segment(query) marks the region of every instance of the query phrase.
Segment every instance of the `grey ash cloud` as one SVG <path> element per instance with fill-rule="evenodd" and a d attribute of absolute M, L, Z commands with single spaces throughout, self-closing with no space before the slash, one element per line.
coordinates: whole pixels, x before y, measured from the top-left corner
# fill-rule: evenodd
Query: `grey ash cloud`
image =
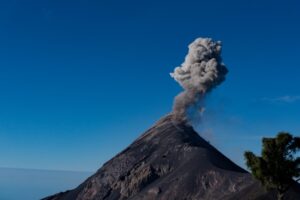
<path fill-rule="evenodd" d="M 225 65 L 223 64 L 221 56 L 221 41 L 215 41 L 210 38 L 198 38 L 189 45 L 189 49 L 188 53 L 185 58 L 184 62 L 179 66 L 175 68 L 173 73 L 169 74 L 183 87 L 184 91 L 177 95 L 174 101 L 173 110 L 174 115 L 178 119 L 185 120 L 189 119 L 188 114 L 189 107 L 201 114 L 204 110 L 203 102 L 206 95 L 210 91 L 225 80 L 225 76 L 228 71 Z"/>

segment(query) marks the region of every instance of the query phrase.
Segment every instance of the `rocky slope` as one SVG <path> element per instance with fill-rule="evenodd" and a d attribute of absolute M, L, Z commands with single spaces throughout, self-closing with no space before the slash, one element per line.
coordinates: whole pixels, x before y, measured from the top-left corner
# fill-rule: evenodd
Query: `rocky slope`
<path fill-rule="evenodd" d="M 151 128 L 142 135 L 127 148 L 102 166 L 98 171 L 75 189 L 61 193 L 46 198 L 43 200 L 155 200 L 183 200 L 240 199 L 274 199 L 274 193 L 266 193 L 257 182 L 252 179 L 251 175 L 228 159 L 195 132 L 192 127 L 183 122 L 173 120 L 172 115 L 168 115 L 160 120 Z M 300 199 L 299 192 L 296 183 L 294 192 L 290 192 L 289 199 Z"/>

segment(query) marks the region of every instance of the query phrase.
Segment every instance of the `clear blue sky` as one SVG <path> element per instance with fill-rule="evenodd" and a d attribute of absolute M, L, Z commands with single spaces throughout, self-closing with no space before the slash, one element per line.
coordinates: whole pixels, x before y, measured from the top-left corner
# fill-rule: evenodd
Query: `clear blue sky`
<path fill-rule="evenodd" d="M 206 115 L 201 128 L 202 134 L 227 155 L 239 164 L 243 163 L 242 154 L 246 149 L 258 152 L 261 136 L 273 136 L 279 131 L 284 130 L 300 135 L 300 49 L 300 4 L 298 0 L 271 0 L 267 1 L 255 0 L 202 1 L 198 0 L 173 1 L 135 0 L 120 1 L 62 0 L 9 0 L 1 1 L 0 16 L 0 166 L 7 167 L 93 171 L 100 167 L 103 163 L 124 148 L 162 116 L 171 110 L 173 98 L 182 88 L 168 75 L 174 67 L 181 64 L 187 52 L 187 45 L 197 37 L 210 37 L 223 42 L 223 60 L 230 71 L 226 81 L 208 97 Z"/>

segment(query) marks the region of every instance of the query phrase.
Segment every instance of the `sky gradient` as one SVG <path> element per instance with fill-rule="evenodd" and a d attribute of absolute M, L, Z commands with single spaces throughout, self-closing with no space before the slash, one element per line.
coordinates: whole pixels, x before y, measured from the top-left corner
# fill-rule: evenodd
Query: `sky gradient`
<path fill-rule="evenodd" d="M 279 131 L 285 130 L 299 136 L 300 132 L 299 120 L 300 116 L 300 61 L 299 56 L 300 36 L 300 4 L 298 0 L 289 0 L 285 1 L 273 0 L 260 1 L 256 0 L 200 1 L 145 1 L 129 0 L 125 1 L 57 0 L 0 1 L 0 93 L 0 167 L 94 171 L 106 161 L 124 148 L 162 116 L 171 111 L 173 99 L 182 89 L 168 74 L 176 67 L 182 63 L 187 52 L 187 45 L 198 37 L 210 37 L 223 43 L 222 59 L 229 70 L 226 81 L 208 96 L 205 117 L 197 129 L 206 138 L 226 155 L 239 164 L 243 164 L 242 151 L 249 150 L 259 152 L 261 136 L 273 136 Z"/>

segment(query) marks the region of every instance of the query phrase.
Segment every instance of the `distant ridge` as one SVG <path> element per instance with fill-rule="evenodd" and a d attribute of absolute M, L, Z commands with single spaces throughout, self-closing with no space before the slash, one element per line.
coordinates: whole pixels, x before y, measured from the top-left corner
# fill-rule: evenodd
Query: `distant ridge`
<path fill-rule="evenodd" d="M 0 167 L 0 200 L 36 200 L 60 190 L 64 190 L 73 188 L 83 181 L 93 173 L 80 172 L 47 170 L 25 169 L 20 168 Z"/>
<path fill-rule="evenodd" d="M 73 170 L 69 170 L 53 169 L 46 169 L 30 168 L 26 168 L 10 167 L 0 167 L 0 170 L 13 170 L 28 171 L 41 171 L 56 172 L 63 172 L 78 173 L 93 173 L 90 171 L 85 171 Z"/>

